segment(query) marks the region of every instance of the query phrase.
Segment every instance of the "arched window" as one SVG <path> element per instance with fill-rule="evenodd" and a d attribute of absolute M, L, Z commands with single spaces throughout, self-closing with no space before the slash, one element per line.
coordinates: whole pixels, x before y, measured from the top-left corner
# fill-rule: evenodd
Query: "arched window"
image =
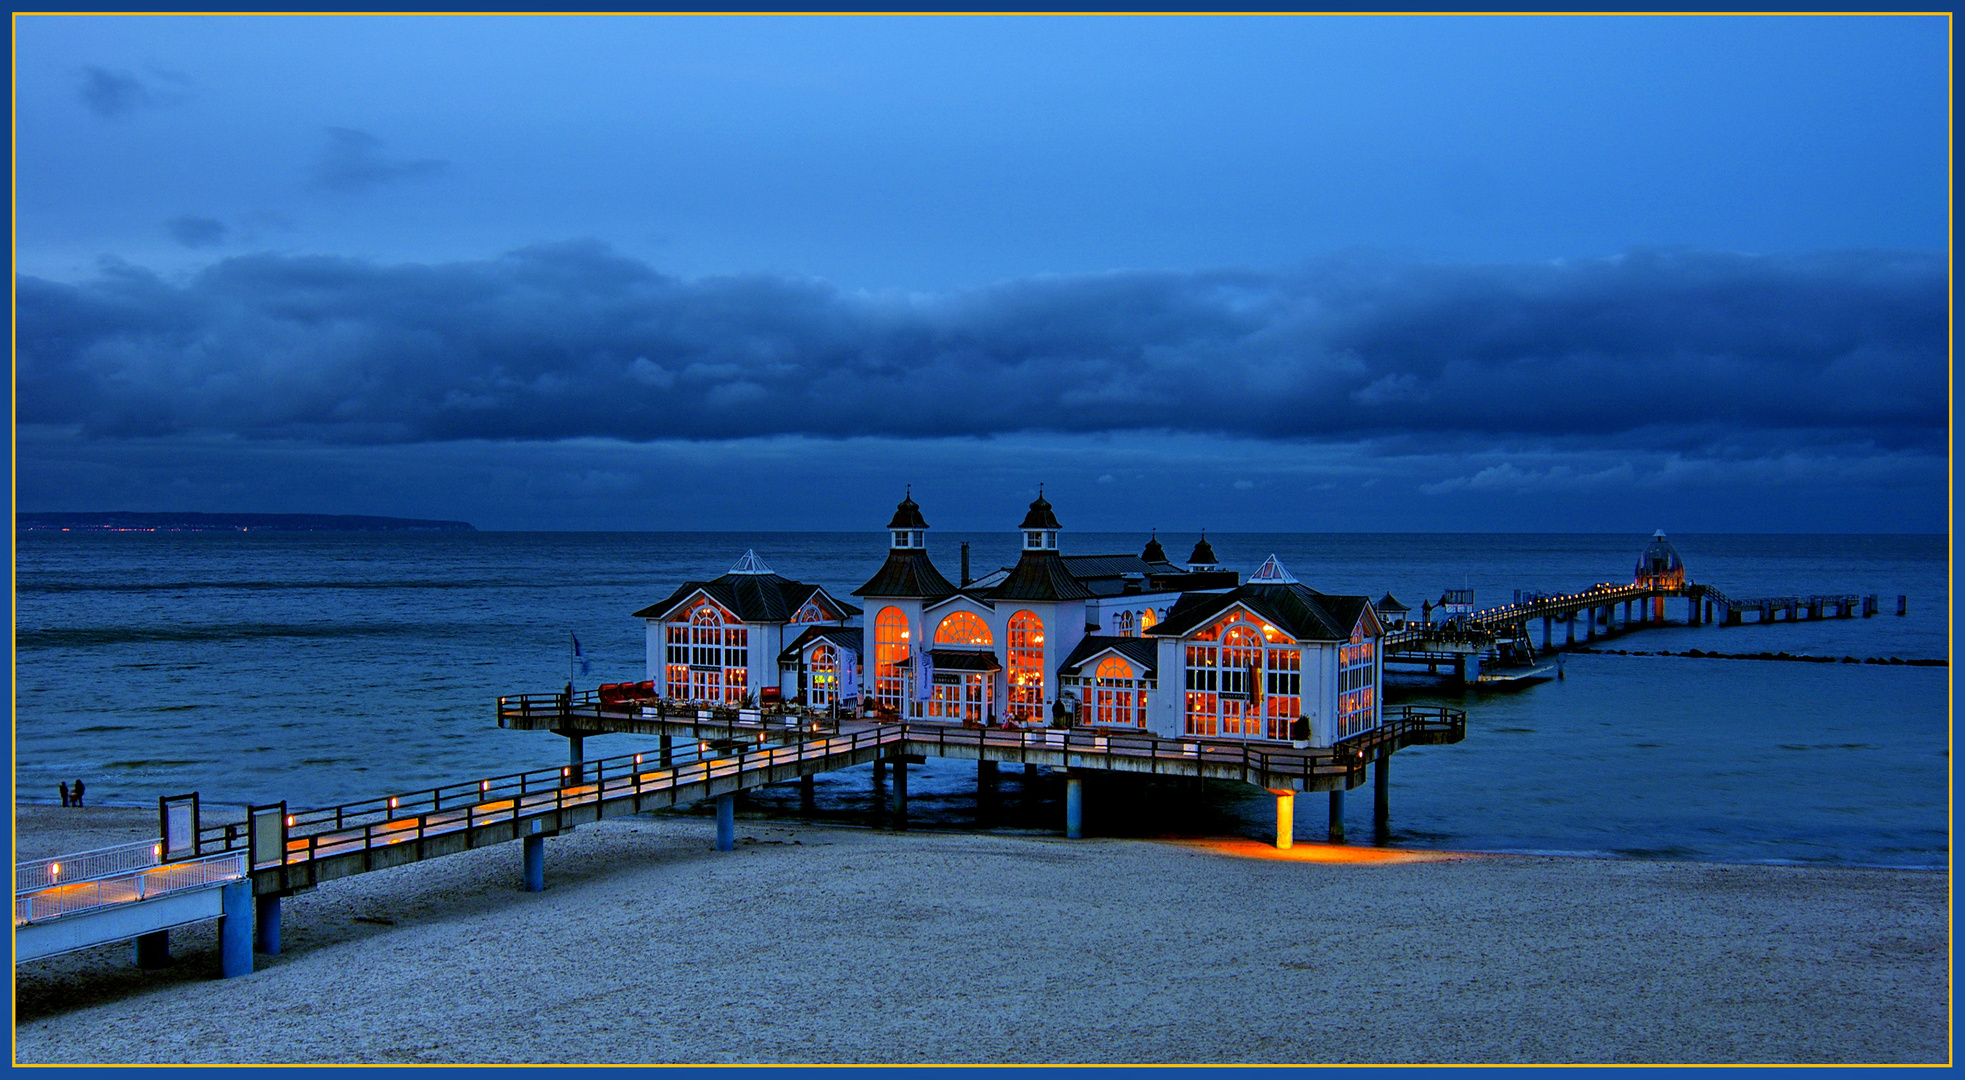
<path fill-rule="evenodd" d="M 1117 636 L 1128 637 L 1133 636 L 1133 614 L 1129 611 L 1122 611 L 1117 618 Z"/>
<path fill-rule="evenodd" d="M 689 613 L 687 626 L 670 625 L 666 677 L 671 697 L 722 704 L 733 704 L 742 701 L 748 689 L 748 629 L 740 624 L 730 625 L 719 607 L 705 599 Z"/>
<path fill-rule="evenodd" d="M 1155 610 L 1150 607 L 1142 611 L 1139 622 L 1139 630 L 1143 633 L 1157 624 L 1158 620 Z"/>
<path fill-rule="evenodd" d="M 956 611 L 944 618 L 937 627 L 934 638 L 936 644 L 983 646 L 993 646 L 993 637 L 987 625 L 975 614 L 964 611 Z"/>
<path fill-rule="evenodd" d="M 880 704 L 898 712 L 902 701 L 902 679 L 897 665 L 909 658 L 909 626 L 905 615 L 899 608 L 887 607 L 881 610 L 875 619 L 875 657 L 874 697 Z"/>
<path fill-rule="evenodd" d="M 1020 721 L 1043 721 L 1044 688 L 1044 636 L 1042 620 L 1031 611 L 1016 612 L 1008 622 L 1009 653 L 1006 674 L 1009 685 L 1008 711 L 1010 718 Z"/>
<path fill-rule="evenodd" d="M 1094 713 L 1095 723 L 1144 727 L 1145 723 L 1146 692 L 1131 664 L 1114 655 L 1101 661 L 1095 670 Z"/>
<path fill-rule="evenodd" d="M 807 702 L 814 707 L 829 706 L 836 698 L 838 686 L 838 654 L 830 645 L 820 644 L 811 650 L 808 668 Z"/>
<path fill-rule="evenodd" d="M 1287 738 L 1289 721 L 1299 715 L 1300 655 L 1293 641 L 1271 626 L 1248 621 L 1248 616 L 1237 613 L 1190 637 L 1186 649 L 1186 730 L 1187 734 L 1261 738 Z"/>

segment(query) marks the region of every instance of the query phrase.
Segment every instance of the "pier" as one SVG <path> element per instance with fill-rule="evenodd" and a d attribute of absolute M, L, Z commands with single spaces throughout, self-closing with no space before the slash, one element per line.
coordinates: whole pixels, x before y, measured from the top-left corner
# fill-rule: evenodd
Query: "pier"
<path fill-rule="evenodd" d="M 1387 663 L 1452 665 L 1455 675 L 1467 684 L 1480 681 L 1484 665 L 1507 653 L 1525 657 L 1548 654 L 1615 634 L 1664 625 L 1667 621 L 1667 601 L 1685 601 L 1684 625 L 1742 626 L 1750 612 L 1756 624 L 1874 616 L 1880 610 L 1877 595 L 1839 594 L 1737 599 L 1710 585 L 1687 583 L 1672 587 L 1651 584 L 1599 585 L 1575 593 L 1538 596 L 1481 610 L 1449 622 L 1410 624 L 1387 633 L 1383 643 Z M 1540 644 L 1534 643 L 1539 622 Z"/>
<path fill-rule="evenodd" d="M 1458 742 L 1465 734 L 1465 712 L 1438 707 L 1389 710 L 1380 726 L 1327 748 L 1054 729 L 1002 730 L 919 723 L 842 721 L 806 712 L 625 706 L 582 695 L 521 695 L 499 699 L 499 725 L 514 730 L 550 730 L 568 737 L 575 758 L 565 766 L 457 783 L 324 808 L 296 809 L 282 803 L 251 806 L 245 824 L 201 825 L 195 795 L 160 799 L 160 833 L 173 838 L 97 854 L 94 869 L 51 870 L 74 855 L 16 865 L 16 962 L 133 938 L 137 962 L 150 967 L 168 961 L 167 930 L 199 921 L 221 918 L 221 971 L 228 977 L 252 971 L 251 952 L 279 953 L 280 901 L 330 880 L 520 840 L 520 878 L 527 892 L 544 889 L 544 839 L 583 823 L 714 800 L 717 850 L 734 849 L 734 797 L 742 791 L 871 763 L 895 766 L 893 823 L 903 826 L 906 813 L 905 761 L 927 756 L 1044 766 L 1067 771 L 1066 836 L 1082 835 L 1082 776 L 1088 772 L 1116 772 L 1236 781 L 1264 788 L 1276 795 L 1278 846 L 1289 847 L 1296 793 L 1331 793 L 1334 837 L 1342 837 L 1342 793 L 1377 775 L 1377 821 L 1390 815 L 1385 779 L 1391 755 L 1403 746 Z M 665 735 L 674 741 L 666 750 L 585 761 L 577 758 L 583 737 L 622 732 Z"/>

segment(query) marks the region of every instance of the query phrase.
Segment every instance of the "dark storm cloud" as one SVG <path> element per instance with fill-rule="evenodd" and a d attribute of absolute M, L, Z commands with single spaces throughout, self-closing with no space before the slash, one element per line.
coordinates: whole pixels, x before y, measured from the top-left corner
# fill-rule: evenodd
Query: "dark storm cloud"
<path fill-rule="evenodd" d="M 532 248 L 483 263 L 384 266 L 350 259 L 261 255 L 224 260 L 181 284 L 123 266 L 73 286 L 24 277 L 19 287 L 19 419 L 114 435 L 206 432 L 351 443 L 604 436 L 629 440 L 724 439 L 767 434 L 936 436 L 1169 430 L 1295 440 L 1415 434 L 1444 439 L 1649 437 L 1724 440 L 1730 432 L 1830 430 L 1891 444 L 1941 445 L 1946 421 L 1946 272 L 1942 256 L 1890 252 L 1777 257 L 1660 251 L 1566 264 L 1443 267 L 1358 257 L 1285 272 L 1129 273 L 1027 279 L 945 296 L 847 293 L 818 281 L 762 276 L 677 280 L 593 243 Z"/>
<path fill-rule="evenodd" d="M 312 179 L 316 185 L 337 192 L 352 193 L 365 191 L 390 181 L 437 173 L 447 167 L 447 162 L 436 159 L 410 160 L 390 157 L 383 152 L 384 142 L 375 136 L 355 129 L 331 127 L 327 129 L 329 143 L 314 167 Z"/>
<path fill-rule="evenodd" d="M 184 215 L 168 220 L 165 228 L 178 243 L 193 248 L 216 245 L 222 243 L 228 230 L 223 223 L 215 219 L 191 215 Z"/>

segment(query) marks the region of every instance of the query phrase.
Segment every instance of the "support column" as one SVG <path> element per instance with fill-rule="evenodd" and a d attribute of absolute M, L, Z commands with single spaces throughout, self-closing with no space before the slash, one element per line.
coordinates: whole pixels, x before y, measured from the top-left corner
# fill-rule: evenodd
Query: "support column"
<path fill-rule="evenodd" d="M 668 769 L 673 767 L 673 737 L 668 735 L 662 735 L 659 740 L 659 764 L 661 768 Z"/>
<path fill-rule="evenodd" d="M 716 797 L 716 851 L 727 852 L 734 850 L 735 833 L 734 814 L 734 796 L 729 793 Z"/>
<path fill-rule="evenodd" d="M 1595 606 L 1585 609 L 1586 625 L 1586 641 L 1593 641 L 1596 635 L 1596 626 L 1597 614 Z"/>
<path fill-rule="evenodd" d="M 1465 654 L 1462 664 L 1462 681 L 1468 685 L 1473 685 L 1479 682 L 1482 658 L 1480 653 Z"/>
<path fill-rule="evenodd" d="M 148 970 L 166 967 L 172 962 L 168 948 L 168 930 L 160 930 L 136 937 L 133 944 L 133 962 L 138 968 Z"/>
<path fill-rule="evenodd" d="M 279 895 L 255 897 L 255 916 L 254 920 L 255 944 L 257 951 L 270 955 L 279 955 L 280 949 L 282 903 Z"/>
<path fill-rule="evenodd" d="M 873 764 L 873 779 L 876 786 L 884 782 L 886 775 L 886 764 L 884 758 L 876 758 Z"/>
<path fill-rule="evenodd" d="M 526 892 L 541 892 L 544 888 L 544 835 L 536 832 L 524 837 L 522 853 L 522 885 Z"/>
<path fill-rule="evenodd" d="M 1329 791 L 1329 839 L 1334 842 L 1343 842 L 1345 838 L 1344 815 L 1345 791 L 1340 788 Z"/>
<path fill-rule="evenodd" d="M 908 772 L 906 759 L 898 756 L 893 761 L 893 788 L 894 802 L 893 824 L 896 829 L 905 829 L 906 825 L 908 788 Z"/>
<path fill-rule="evenodd" d="M 1068 775 L 1066 783 L 1066 837 L 1072 839 L 1082 839 L 1083 779 L 1076 775 Z"/>
<path fill-rule="evenodd" d="M 1275 846 L 1280 850 L 1290 849 L 1293 845 L 1294 791 L 1283 789 L 1270 789 L 1275 798 L 1276 831 L 1275 836 Z"/>
<path fill-rule="evenodd" d="M 221 889 L 221 914 L 219 924 L 221 976 L 229 978 L 252 974 L 253 968 L 252 884 L 249 878 L 225 884 Z"/>
<path fill-rule="evenodd" d="M 815 808 L 815 777 L 809 774 L 800 777 L 799 784 L 801 810 L 810 811 Z"/>
<path fill-rule="evenodd" d="M 1391 751 L 1381 749 L 1377 757 L 1374 769 L 1374 830 L 1380 837 L 1389 832 L 1389 764 L 1391 757 Z"/>
<path fill-rule="evenodd" d="M 1542 651 L 1546 653 L 1552 650 L 1552 616 L 1544 616 L 1543 621 L 1543 636 Z"/>
<path fill-rule="evenodd" d="M 1575 630 L 1576 614 L 1572 612 L 1566 620 L 1566 645 L 1575 645 Z"/>
<path fill-rule="evenodd" d="M 566 736 L 568 743 L 568 769 L 569 784 L 577 785 L 583 782 L 584 775 L 583 762 L 583 748 L 584 736 L 575 734 Z"/>

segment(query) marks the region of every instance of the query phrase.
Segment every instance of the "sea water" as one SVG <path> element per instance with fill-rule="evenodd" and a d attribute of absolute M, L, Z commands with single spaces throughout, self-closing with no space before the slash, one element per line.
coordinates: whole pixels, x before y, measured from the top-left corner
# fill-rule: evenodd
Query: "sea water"
<path fill-rule="evenodd" d="M 197 790 L 207 802 L 321 806 L 564 763 L 565 741 L 548 733 L 498 730 L 493 706 L 500 693 L 551 693 L 567 681 L 573 635 L 593 667 L 580 684 L 644 679 L 644 625 L 629 615 L 688 580 L 715 577 L 751 548 L 778 572 L 848 598 L 884 558 L 885 534 L 556 533 L 370 534 L 25 532 L 17 535 L 16 799 L 54 802 L 58 782 L 85 779 L 91 804 L 153 805 L 158 796 Z M 1370 787 L 1351 793 L 1348 826 L 1353 841 L 1468 850 L 1565 852 L 1620 857 L 1939 867 L 1948 862 L 1949 668 L 1598 653 L 1567 655 L 1561 681 L 1473 691 L 1421 676 L 1394 676 L 1389 700 L 1446 703 L 1469 712 L 1465 742 L 1401 751 L 1390 768 L 1391 832 L 1372 837 Z M 1757 626 L 1684 626 L 1685 602 L 1667 602 L 1673 624 L 1598 643 L 1602 649 L 1945 659 L 1950 654 L 1945 537 L 1685 535 L 1672 537 L 1692 578 L 1739 596 L 1878 593 L 1879 616 Z M 1210 534 L 1223 565 L 1247 574 L 1272 552 L 1303 582 L 1328 593 L 1396 596 L 1416 610 L 1447 588 L 1473 587 L 1479 607 L 1510 601 L 1516 590 L 1570 591 L 1599 582 L 1627 582 L 1648 537 L 1623 535 Z M 1094 775 L 1087 792 L 1087 830 L 1114 835 L 1270 835 L 1274 810 L 1267 794 L 1237 784 Z M 1061 777 L 1010 765 L 980 788 L 975 763 L 933 759 L 910 770 L 910 826 L 1052 831 L 1061 827 Z M 795 784 L 749 794 L 745 814 L 866 824 L 884 794 L 866 766 L 820 777 L 814 810 L 801 810 Z M 966 539 L 976 575 L 1016 559 L 1017 534 L 932 535 L 930 552 L 951 579 Z M 1137 552 L 1143 535 L 1064 534 L 1066 553 Z M 1296 835 L 1315 840 L 1327 829 L 1322 795 L 1299 799 Z M 653 739 L 612 735 L 587 741 L 588 758 L 644 751 Z M 1179 559 L 1196 537 L 1166 533 L 1160 540 Z"/>

